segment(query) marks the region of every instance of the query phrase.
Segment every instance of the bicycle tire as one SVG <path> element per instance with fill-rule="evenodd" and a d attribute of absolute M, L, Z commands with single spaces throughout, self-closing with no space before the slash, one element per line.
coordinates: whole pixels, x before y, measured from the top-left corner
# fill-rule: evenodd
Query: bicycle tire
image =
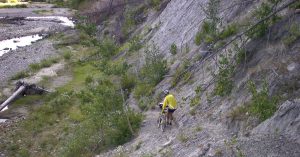
<path fill-rule="evenodd" d="M 164 132 L 166 125 L 166 120 L 164 115 L 162 116 L 161 117 L 161 125 L 160 123 L 161 127 L 161 131 Z"/>

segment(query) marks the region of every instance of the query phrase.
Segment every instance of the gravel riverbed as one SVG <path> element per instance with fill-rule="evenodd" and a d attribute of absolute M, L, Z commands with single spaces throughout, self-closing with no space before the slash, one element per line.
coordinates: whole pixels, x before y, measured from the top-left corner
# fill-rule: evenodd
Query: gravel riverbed
<path fill-rule="evenodd" d="M 0 19 L 0 41 L 13 38 L 26 36 L 30 35 L 41 34 L 45 34 L 50 35 L 55 33 L 64 32 L 74 28 L 67 26 L 63 25 L 61 21 L 54 19 L 26 19 L 26 17 L 39 17 L 58 16 L 62 15 L 66 17 L 69 17 L 73 15 L 73 12 L 66 8 L 51 8 L 54 6 L 50 4 L 39 4 L 31 4 L 29 8 L 7 9 L 0 9 L 0 17 L 7 17 Z M 8 80 L 18 72 L 26 70 L 30 64 L 39 62 L 44 59 L 58 55 L 58 53 L 53 45 L 54 40 L 45 38 L 36 42 L 35 42 L 28 46 L 18 48 L 0 56 L 0 90 L 7 85 Z M 37 14 L 33 10 L 50 10 L 49 14 L 45 15 Z"/>

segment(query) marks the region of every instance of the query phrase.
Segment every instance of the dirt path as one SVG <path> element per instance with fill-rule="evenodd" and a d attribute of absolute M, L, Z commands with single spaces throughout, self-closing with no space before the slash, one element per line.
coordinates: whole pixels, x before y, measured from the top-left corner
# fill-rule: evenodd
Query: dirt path
<path fill-rule="evenodd" d="M 224 127 L 220 124 L 209 123 L 209 121 L 199 117 L 195 119 L 189 117 L 188 113 L 183 113 L 179 111 L 175 114 L 177 124 L 170 126 L 166 128 L 165 132 L 161 132 L 157 127 L 156 121 L 159 113 L 158 109 L 154 110 L 151 110 L 145 113 L 146 117 L 138 134 L 136 138 L 129 142 L 113 150 L 107 152 L 97 156 L 101 157 L 112 156 L 135 156 L 139 157 L 144 156 L 179 156 L 177 157 L 186 156 L 202 156 L 211 155 L 215 153 L 215 149 L 211 147 L 211 143 L 222 143 L 226 137 L 226 131 Z"/>

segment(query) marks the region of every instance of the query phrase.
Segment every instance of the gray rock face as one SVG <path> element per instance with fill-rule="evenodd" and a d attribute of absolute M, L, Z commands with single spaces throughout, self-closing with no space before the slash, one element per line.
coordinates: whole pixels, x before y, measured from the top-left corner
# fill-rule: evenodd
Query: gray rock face
<path fill-rule="evenodd" d="M 252 133 L 253 135 L 258 134 L 271 134 L 284 135 L 294 140 L 299 143 L 300 143 L 300 99 L 298 99 L 291 101 L 287 101 L 281 105 L 278 111 L 270 118 L 255 128 L 253 129 Z"/>

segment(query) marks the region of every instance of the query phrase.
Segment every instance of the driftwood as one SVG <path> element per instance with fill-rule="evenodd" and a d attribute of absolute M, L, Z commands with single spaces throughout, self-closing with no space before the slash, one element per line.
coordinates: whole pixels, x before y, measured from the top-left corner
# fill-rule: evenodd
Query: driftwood
<path fill-rule="evenodd" d="M 50 92 L 34 84 L 28 84 L 24 82 L 20 81 L 19 80 L 16 84 L 15 92 L 5 101 L 0 105 L 0 111 L 4 109 L 7 106 L 13 101 L 22 96 L 27 95 L 33 95 L 37 94 L 41 95 L 42 94 Z"/>

